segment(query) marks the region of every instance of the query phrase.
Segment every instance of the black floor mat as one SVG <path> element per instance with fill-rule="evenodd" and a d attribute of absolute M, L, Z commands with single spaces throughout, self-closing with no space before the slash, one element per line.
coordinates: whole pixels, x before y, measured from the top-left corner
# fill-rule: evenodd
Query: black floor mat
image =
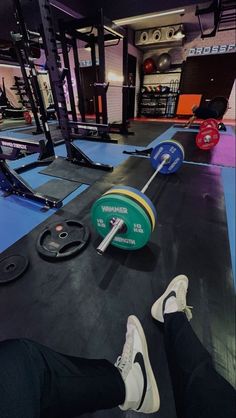
<path fill-rule="evenodd" d="M 176 128 L 184 128 L 186 125 L 186 123 L 177 123 L 179 124 L 174 124 L 173 127 Z M 200 125 L 201 124 L 192 124 L 191 127 L 191 129 L 199 129 Z"/>
<path fill-rule="evenodd" d="M 151 360 L 157 380 L 162 402 L 160 411 L 156 414 L 138 414 L 143 418 L 175 418 L 175 412 L 164 346 L 162 329 L 151 319 L 150 308 L 155 299 L 161 295 L 171 278 L 180 273 L 188 274 L 189 280 L 188 305 L 194 305 L 192 325 L 203 343 L 212 355 L 218 370 L 230 381 L 234 380 L 234 292 L 230 251 L 220 169 L 186 164 L 173 176 L 158 176 L 147 191 L 157 209 L 158 223 L 148 245 L 139 251 L 123 251 L 111 246 L 102 258 L 95 249 L 101 239 L 92 228 L 90 214 L 92 203 L 114 184 L 124 184 L 140 188 L 153 172 L 148 160 L 131 157 L 104 178 L 102 183 L 98 182 L 24 237 L 2 254 L 4 256 L 23 253 L 29 257 L 29 267 L 20 279 L 8 286 L 2 286 L 0 294 L 1 339 L 24 337 L 30 338 L 62 352 L 92 358 L 106 358 L 113 363 L 121 352 L 125 338 L 127 316 L 131 314 L 138 316 L 145 330 Z M 35 248 L 35 243 L 39 233 L 48 223 L 73 218 L 80 220 L 89 226 L 92 232 L 90 243 L 84 252 L 72 259 L 54 264 L 41 259 Z M 124 413 L 117 408 L 111 411 L 101 411 L 93 414 L 93 418 L 122 418 Z"/>
<path fill-rule="evenodd" d="M 134 133 L 134 135 L 124 135 L 111 133 L 110 136 L 112 140 L 117 140 L 119 144 L 131 145 L 142 146 L 146 146 L 168 129 L 173 124 L 164 122 L 155 122 L 131 121 L 129 131 Z M 51 135 L 54 144 L 59 144 L 63 142 L 63 140 L 61 132 L 57 125 L 51 124 L 49 126 Z M 18 131 L 22 134 L 32 135 L 36 128 L 32 127 L 29 129 L 25 128 Z M 44 133 L 36 136 L 37 140 L 38 139 L 44 138 Z M 99 142 L 99 139 L 96 140 Z"/>
<path fill-rule="evenodd" d="M 134 132 L 134 135 L 126 135 L 128 136 L 117 134 L 111 134 L 112 139 L 117 139 L 119 144 L 131 145 L 140 146 L 146 147 L 146 146 L 172 126 L 172 123 L 162 122 L 164 123 L 158 122 L 151 122 L 135 121 L 131 121 L 129 131 Z"/>
<path fill-rule="evenodd" d="M 84 167 L 74 164 L 61 157 L 58 157 L 49 165 L 39 173 L 47 175 L 57 177 L 76 182 L 87 184 L 92 184 L 106 174 L 103 170 L 96 169 Z"/>
<path fill-rule="evenodd" d="M 61 131 L 56 124 L 49 124 L 50 133 L 52 138 L 53 143 L 56 145 L 62 143 L 64 140 L 62 136 Z M 32 135 L 34 131 L 35 133 L 35 127 L 31 127 L 31 129 L 21 129 L 18 131 L 21 135 L 22 134 Z M 45 138 L 45 135 L 43 133 L 35 136 L 33 136 L 39 140 Z"/>
<path fill-rule="evenodd" d="M 12 119 L 4 119 L 2 123 L 0 125 L 0 132 L 3 131 L 8 130 L 12 130 L 17 128 L 22 127 L 22 130 L 25 127 L 27 127 L 25 120 L 23 119 L 16 120 Z"/>
<path fill-rule="evenodd" d="M 229 135 L 225 134 L 224 135 L 220 134 L 220 140 L 216 146 L 212 150 L 206 151 L 199 149 L 196 145 L 195 140 L 197 133 L 188 131 L 178 131 L 173 135 L 172 139 L 176 140 L 182 144 L 185 150 L 185 160 L 188 161 L 207 164 L 227 166 L 230 167 L 235 167 L 235 139 L 233 135 Z"/>
<path fill-rule="evenodd" d="M 66 180 L 56 179 L 52 179 L 54 180 L 49 180 L 48 182 L 43 184 L 35 189 L 37 192 L 43 195 L 56 198 L 57 199 L 63 200 L 80 186 L 80 183 Z"/>

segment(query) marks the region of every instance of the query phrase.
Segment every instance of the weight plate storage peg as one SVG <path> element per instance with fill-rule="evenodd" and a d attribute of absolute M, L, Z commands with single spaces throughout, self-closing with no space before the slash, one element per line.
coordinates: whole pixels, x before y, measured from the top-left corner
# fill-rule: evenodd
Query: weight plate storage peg
<path fill-rule="evenodd" d="M 92 208 L 92 222 L 98 233 L 104 238 L 110 231 L 113 226 L 116 219 L 121 219 L 124 223 L 120 230 L 119 229 L 112 241 L 112 245 L 122 249 L 135 250 L 141 248 L 146 245 L 149 240 L 152 230 L 151 222 L 143 207 L 128 196 L 107 192 L 107 193 L 99 198 L 94 204 Z"/>
<path fill-rule="evenodd" d="M 55 222 L 49 225 L 39 234 L 36 245 L 37 250 L 42 257 L 50 261 L 63 260 L 67 258 L 75 256 L 85 248 L 88 243 L 90 235 L 89 229 L 85 225 L 78 221 L 68 219 L 60 222 Z"/>
<path fill-rule="evenodd" d="M 162 162 L 165 157 L 168 156 L 167 160 L 163 166 L 160 171 L 161 174 L 171 174 L 177 171 L 182 165 L 184 158 L 185 154 L 184 153 L 184 149 L 182 145 L 176 141 L 172 140 L 167 140 L 169 141 L 164 141 L 158 144 L 153 150 L 151 154 L 151 164 L 155 170 Z"/>
<path fill-rule="evenodd" d="M 152 226 L 152 230 L 154 230 L 157 219 L 157 213 L 155 208 L 152 202 L 145 194 L 138 190 L 132 187 L 121 185 L 123 186 L 118 186 L 114 187 L 104 194 L 117 194 L 122 196 L 126 196 L 138 203 L 144 210 L 147 214 L 151 222 Z"/>
<path fill-rule="evenodd" d="M 218 129 L 215 129 L 211 127 L 212 128 L 206 128 L 199 131 L 196 137 L 196 143 L 197 147 L 203 150 L 210 150 L 218 144 L 220 137 L 220 135 Z"/>
<path fill-rule="evenodd" d="M 218 121 L 215 119 L 210 119 L 210 118 L 205 120 L 201 123 L 200 128 L 200 130 L 207 128 L 211 128 L 218 129 Z"/>
<path fill-rule="evenodd" d="M 26 270 L 29 264 L 29 261 L 27 257 L 23 255 L 11 255 L 0 259 L 0 284 L 5 284 L 13 281 L 19 278 Z"/>

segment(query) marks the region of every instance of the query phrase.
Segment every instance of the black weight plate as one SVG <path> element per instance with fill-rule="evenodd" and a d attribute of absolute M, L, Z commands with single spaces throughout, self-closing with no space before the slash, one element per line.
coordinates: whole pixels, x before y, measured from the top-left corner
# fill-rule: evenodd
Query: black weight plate
<path fill-rule="evenodd" d="M 90 231 L 85 225 L 78 221 L 69 219 L 67 220 L 55 222 L 49 225 L 39 234 L 36 245 L 37 250 L 42 257 L 50 261 L 61 260 L 71 257 L 76 255 L 83 250 L 88 243 L 90 235 Z"/>
<path fill-rule="evenodd" d="M 0 259 L 0 284 L 5 284 L 15 280 L 21 276 L 25 271 L 28 267 L 29 261 L 24 255 L 12 255 L 2 258 L 4 259 Z"/>

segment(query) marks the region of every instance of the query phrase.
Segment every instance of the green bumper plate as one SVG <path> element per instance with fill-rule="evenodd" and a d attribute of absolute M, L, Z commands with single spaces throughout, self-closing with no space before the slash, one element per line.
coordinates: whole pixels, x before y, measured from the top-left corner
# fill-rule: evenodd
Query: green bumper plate
<path fill-rule="evenodd" d="M 117 218 L 122 219 L 125 223 L 124 231 L 117 233 L 111 244 L 122 249 L 133 250 L 139 249 L 146 245 L 149 240 L 152 230 L 151 223 L 145 211 L 134 201 L 128 197 L 112 194 L 107 194 L 98 199 L 94 204 L 92 208 L 92 222 L 98 233 L 104 238 L 109 232 L 111 228 L 111 224 L 110 223 L 113 218 Z"/>

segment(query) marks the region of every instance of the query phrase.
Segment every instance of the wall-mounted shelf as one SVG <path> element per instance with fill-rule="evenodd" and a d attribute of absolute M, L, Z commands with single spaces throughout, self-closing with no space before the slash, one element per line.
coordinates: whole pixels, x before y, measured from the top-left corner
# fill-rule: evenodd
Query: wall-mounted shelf
<path fill-rule="evenodd" d="M 162 72 L 158 71 L 148 74 L 143 74 L 142 83 L 140 91 L 139 102 L 139 116 L 161 117 L 173 117 L 175 114 L 176 105 L 179 92 L 180 81 L 182 69 L 182 64 L 174 64 L 168 71 Z"/>

